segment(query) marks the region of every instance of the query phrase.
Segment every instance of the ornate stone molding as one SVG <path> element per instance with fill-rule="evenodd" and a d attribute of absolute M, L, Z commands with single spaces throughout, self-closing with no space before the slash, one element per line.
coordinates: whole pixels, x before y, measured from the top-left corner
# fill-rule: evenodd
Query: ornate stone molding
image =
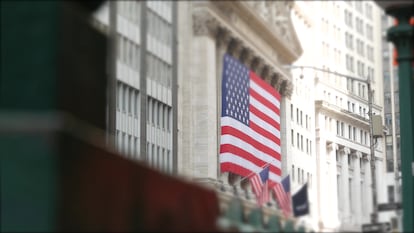
<path fill-rule="evenodd" d="M 295 51 L 302 51 L 294 34 L 294 31 L 289 29 L 294 27 L 291 22 L 290 13 L 293 7 L 293 1 L 258 1 L 252 2 L 248 1 L 245 4 L 252 8 L 260 18 L 278 34 L 288 47 Z"/>
<path fill-rule="evenodd" d="M 193 30 L 194 34 L 199 36 L 202 35 L 208 35 L 212 36 L 216 34 L 219 24 L 218 20 L 216 18 L 212 17 L 212 15 L 205 11 L 200 10 L 198 11 L 194 11 L 192 17 L 193 15 Z"/>

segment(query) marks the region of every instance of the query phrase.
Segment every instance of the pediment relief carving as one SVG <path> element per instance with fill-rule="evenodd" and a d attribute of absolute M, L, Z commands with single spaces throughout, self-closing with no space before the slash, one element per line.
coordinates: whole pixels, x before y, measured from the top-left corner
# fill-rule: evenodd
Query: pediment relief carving
<path fill-rule="evenodd" d="M 253 10 L 264 22 L 267 25 L 273 30 L 282 41 L 285 46 L 289 48 L 293 51 L 298 52 L 298 54 L 302 54 L 302 49 L 298 40 L 291 20 L 290 13 L 292 9 L 293 5 L 293 1 L 248 1 L 243 4 Z"/>

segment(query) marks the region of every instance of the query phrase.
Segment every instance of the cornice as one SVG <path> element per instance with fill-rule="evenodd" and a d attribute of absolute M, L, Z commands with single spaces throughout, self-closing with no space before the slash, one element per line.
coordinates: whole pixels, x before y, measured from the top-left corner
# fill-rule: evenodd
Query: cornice
<path fill-rule="evenodd" d="M 338 119 L 345 122 L 346 123 L 350 123 L 359 127 L 364 129 L 369 130 L 369 123 L 368 119 L 364 119 L 364 120 L 355 114 L 349 112 L 344 109 L 338 107 L 338 106 L 330 104 L 327 102 L 322 100 L 319 100 L 315 101 L 315 107 L 317 112 L 328 114 L 332 116 L 336 119 Z"/>

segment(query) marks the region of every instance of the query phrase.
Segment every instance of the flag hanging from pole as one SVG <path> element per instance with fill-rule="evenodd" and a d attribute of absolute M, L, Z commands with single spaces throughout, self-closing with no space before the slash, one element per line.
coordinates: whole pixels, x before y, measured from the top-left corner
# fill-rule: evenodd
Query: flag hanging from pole
<path fill-rule="evenodd" d="M 220 160 L 220 164 L 221 172 L 231 172 L 246 178 L 253 173 L 259 173 L 266 164 L 269 164 L 269 185 L 276 182 L 280 182 L 281 171 L 280 124 L 280 95 L 277 91 L 244 65 L 229 55 L 225 53 L 223 66 L 222 87 L 222 104 L 221 127 Z"/>
<path fill-rule="evenodd" d="M 290 177 L 288 174 L 279 184 L 279 182 L 272 184 L 271 189 L 274 191 L 277 203 L 282 210 L 285 216 L 290 216 L 292 211 L 291 206 L 290 182 Z"/>
<path fill-rule="evenodd" d="M 266 166 L 263 170 L 258 173 L 254 173 L 249 179 L 251 183 L 252 189 L 256 196 L 258 205 L 261 206 L 267 202 L 269 201 L 268 181 L 269 177 L 269 166 Z"/>
<path fill-rule="evenodd" d="M 297 217 L 309 214 L 309 206 L 307 188 L 307 182 L 301 189 L 292 196 L 293 208 L 294 216 Z"/>

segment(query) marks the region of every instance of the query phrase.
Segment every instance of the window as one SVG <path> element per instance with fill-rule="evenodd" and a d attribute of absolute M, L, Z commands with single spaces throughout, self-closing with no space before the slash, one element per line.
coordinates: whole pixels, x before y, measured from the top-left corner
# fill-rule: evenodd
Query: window
<path fill-rule="evenodd" d="M 340 135 L 340 123 L 337 119 L 336 123 L 337 135 Z"/>
<path fill-rule="evenodd" d="M 296 108 L 296 119 L 298 125 L 299 123 L 299 110 L 300 109 Z"/>
<path fill-rule="evenodd" d="M 151 123 L 154 124 L 156 123 L 157 112 L 158 106 L 158 100 L 157 102 L 154 98 L 153 102 L 152 111 L 152 119 Z"/>
<path fill-rule="evenodd" d="M 292 173 L 291 171 L 292 177 L 292 181 L 296 180 L 295 179 L 295 172 L 294 165 L 292 165 Z"/>
<path fill-rule="evenodd" d="M 353 209 L 353 197 L 352 193 L 353 195 L 352 184 L 352 178 L 349 178 L 348 188 L 349 194 L 348 193 L 350 201 L 349 203 L 350 211 L 352 214 L 354 210 Z"/>
<path fill-rule="evenodd" d="M 120 82 L 118 82 L 117 85 L 117 110 L 120 110 L 120 108 L 122 104 L 122 83 Z"/>
<path fill-rule="evenodd" d="M 298 176 L 298 183 L 300 184 L 301 183 L 300 174 L 300 168 L 297 168 Z"/>
<path fill-rule="evenodd" d="M 395 202 L 394 187 L 395 186 L 390 185 L 387 187 L 388 195 L 388 201 L 389 203 L 393 203 Z"/>
<path fill-rule="evenodd" d="M 292 120 L 293 122 L 294 118 L 293 107 L 293 104 L 290 105 L 291 121 Z"/>
<path fill-rule="evenodd" d="M 306 123 L 306 129 L 308 129 L 308 116 L 307 114 L 305 119 Z"/>
<path fill-rule="evenodd" d="M 147 114 L 147 123 L 150 123 L 152 111 L 151 112 L 152 104 L 152 99 L 149 97 L 147 97 L 147 110 L 146 108 Z"/>
<path fill-rule="evenodd" d="M 296 141 L 297 145 L 298 150 L 300 147 L 300 143 L 299 145 L 300 140 L 299 133 L 297 133 L 297 143 Z"/>
<path fill-rule="evenodd" d="M 303 151 L 303 135 L 301 135 L 301 151 Z"/>
<path fill-rule="evenodd" d="M 302 168 L 302 183 L 304 183 L 305 182 L 304 177 L 304 170 Z"/>
<path fill-rule="evenodd" d="M 302 118 L 303 115 L 301 110 L 300 113 L 300 125 L 303 126 L 303 116 Z"/>
<path fill-rule="evenodd" d="M 127 111 L 128 93 L 129 93 L 128 91 L 128 87 L 125 85 L 123 85 L 123 100 L 122 111 L 125 112 Z"/>
<path fill-rule="evenodd" d="M 339 163 L 340 163 L 340 161 L 339 158 L 340 160 L 339 150 L 335 150 L 336 162 Z"/>
<path fill-rule="evenodd" d="M 128 107 L 128 111 L 131 115 L 136 111 L 134 110 L 135 104 L 135 90 L 134 90 L 131 88 L 129 95 L 130 98 Z"/>
<path fill-rule="evenodd" d="M 357 133 L 356 134 L 356 129 L 357 128 L 353 127 L 353 141 L 356 141 L 356 137 Z"/>
<path fill-rule="evenodd" d="M 135 106 L 135 110 L 134 114 L 137 118 L 139 117 L 138 113 L 139 115 L 139 110 L 140 102 L 139 93 L 140 92 L 136 91 L 136 95 Z"/>
<path fill-rule="evenodd" d="M 294 146 L 294 131 L 295 130 L 291 129 L 291 145 Z"/>

